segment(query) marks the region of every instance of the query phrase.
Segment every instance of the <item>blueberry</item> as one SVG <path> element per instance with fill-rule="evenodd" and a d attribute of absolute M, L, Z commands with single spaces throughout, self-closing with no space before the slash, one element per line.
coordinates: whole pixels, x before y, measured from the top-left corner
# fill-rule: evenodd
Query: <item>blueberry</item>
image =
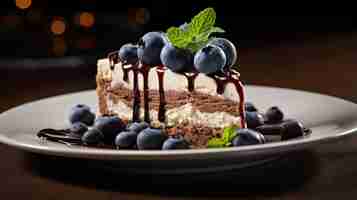
<path fill-rule="evenodd" d="M 104 136 L 104 142 L 108 144 L 114 144 L 114 142 L 116 135 L 124 130 L 125 130 L 126 126 L 122 120 L 119 117 L 115 116 L 103 116 L 101 117 L 100 117 L 95 121 L 94 126 L 102 132 Z"/>
<path fill-rule="evenodd" d="M 86 132 L 84 134 L 81 138 L 81 139 L 84 144 L 91 145 L 96 145 L 103 142 L 104 136 L 102 132 L 96 128 L 91 128 L 93 129 L 90 129 Z"/>
<path fill-rule="evenodd" d="M 76 135 L 80 135 L 81 137 L 88 129 L 88 128 L 84 123 L 80 122 L 78 122 L 71 124 L 70 131 L 70 132 Z"/>
<path fill-rule="evenodd" d="M 139 150 L 143 150 L 146 149 L 148 150 L 161 149 L 163 144 L 167 137 L 166 136 L 163 131 L 164 130 L 153 128 L 146 128 L 140 132 L 137 138 L 137 146 Z"/>
<path fill-rule="evenodd" d="M 258 110 L 252 102 L 245 102 L 245 109 L 246 111 L 253 112 L 258 111 Z"/>
<path fill-rule="evenodd" d="M 164 141 L 162 148 L 163 150 L 180 149 L 189 149 L 189 144 L 185 141 L 183 137 L 170 137 Z"/>
<path fill-rule="evenodd" d="M 78 122 L 81 122 L 89 126 L 93 125 L 93 123 L 95 119 L 95 115 L 91 110 L 89 106 L 82 104 L 78 104 L 71 108 L 69 116 L 69 120 L 71 124 Z"/>
<path fill-rule="evenodd" d="M 115 145 L 120 149 L 129 149 L 134 147 L 135 146 L 138 134 L 138 132 L 128 131 L 123 131 L 116 136 L 115 141 Z"/>
<path fill-rule="evenodd" d="M 275 123 L 280 122 L 283 120 L 284 116 L 283 111 L 282 113 L 281 109 L 276 106 L 272 106 L 274 107 L 271 107 L 266 111 L 265 115 L 267 122 L 271 123 Z"/>
<path fill-rule="evenodd" d="M 135 122 L 131 124 L 130 124 L 127 129 L 130 131 L 132 131 L 138 133 L 142 131 L 144 129 L 149 127 L 150 125 L 146 122 Z"/>
<path fill-rule="evenodd" d="M 190 68 L 194 67 L 193 66 L 193 55 L 189 50 L 185 49 L 180 49 L 175 47 L 170 44 L 166 44 L 162 50 L 160 56 L 161 61 L 164 66 L 168 68 L 174 72 L 183 72 L 190 71 Z"/>
<path fill-rule="evenodd" d="M 135 45 L 128 43 L 129 44 L 125 44 L 120 48 L 119 53 L 119 58 L 127 64 L 133 64 L 137 63 L 138 59 L 137 51 L 138 47 Z"/>
<path fill-rule="evenodd" d="M 219 47 L 224 51 L 226 58 L 226 65 L 224 66 L 231 67 L 236 62 L 237 58 L 237 50 L 233 43 L 228 40 L 224 38 L 214 38 L 208 43 L 214 45 L 215 45 Z"/>
<path fill-rule="evenodd" d="M 144 64 L 152 66 L 156 66 L 161 64 L 160 55 L 161 51 L 164 46 L 166 42 L 164 35 L 160 32 L 148 32 L 140 39 L 138 43 L 139 47 L 138 48 L 138 57 L 141 61 Z"/>
<path fill-rule="evenodd" d="M 254 130 L 246 128 L 242 129 L 237 129 L 236 131 L 237 135 L 233 138 L 232 142 L 233 146 L 239 146 L 248 145 L 261 144 L 265 143 L 265 139 L 263 135 L 260 133 Z"/>
<path fill-rule="evenodd" d="M 283 123 L 282 122 L 281 140 L 286 140 L 298 137 L 304 136 L 304 128 L 301 122 L 296 121 L 298 120 L 291 119 L 289 120 L 288 120 Z"/>
<path fill-rule="evenodd" d="M 262 114 L 258 112 L 254 111 L 255 112 L 251 112 L 247 111 L 248 112 L 244 112 L 246 113 L 246 117 L 245 120 L 246 118 L 247 127 L 252 129 L 256 129 L 255 128 L 264 124 L 264 118 Z"/>
<path fill-rule="evenodd" d="M 211 74 L 218 71 L 222 70 L 226 63 L 226 57 L 223 51 L 220 47 L 213 45 L 208 45 L 197 51 L 194 57 L 194 66 L 196 69 L 198 71 L 205 74 Z"/>

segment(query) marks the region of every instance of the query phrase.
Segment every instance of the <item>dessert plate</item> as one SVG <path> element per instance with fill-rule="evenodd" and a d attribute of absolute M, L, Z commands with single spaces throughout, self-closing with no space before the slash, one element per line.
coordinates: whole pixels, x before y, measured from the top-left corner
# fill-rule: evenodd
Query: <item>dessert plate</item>
<path fill-rule="evenodd" d="M 290 152 L 314 147 L 327 142 L 331 142 L 351 136 L 357 131 L 357 104 L 338 98 L 315 93 L 284 88 L 266 87 L 262 86 L 246 85 L 246 91 L 247 101 L 251 101 L 261 110 L 265 110 L 271 106 L 277 105 L 284 111 L 286 118 L 292 118 L 300 120 L 306 127 L 312 129 L 312 134 L 306 137 L 289 140 L 263 144 L 238 147 L 207 149 L 175 150 L 168 151 L 154 150 L 139 151 L 135 150 L 115 150 L 73 146 L 41 140 L 35 135 L 39 130 L 45 128 L 65 128 L 69 125 L 67 119 L 69 109 L 74 105 L 80 103 L 89 105 L 96 109 L 97 99 L 95 90 L 67 94 L 34 101 L 8 110 L 0 115 L 0 142 L 22 150 L 46 155 L 95 160 L 101 165 L 114 169 L 137 173 L 203 173 L 237 169 L 272 161 Z"/>

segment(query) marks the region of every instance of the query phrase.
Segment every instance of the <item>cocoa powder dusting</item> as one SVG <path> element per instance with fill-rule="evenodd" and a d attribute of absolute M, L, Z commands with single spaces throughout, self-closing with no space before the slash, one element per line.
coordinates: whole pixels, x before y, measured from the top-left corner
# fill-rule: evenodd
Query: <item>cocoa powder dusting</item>
<path fill-rule="evenodd" d="M 167 132 L 169 136 L 170 135 L 174 136 L 179 134 L 180 135 L 184 137 L 186 141 L 187 141 L 191 144 L 191 148 L 196 148 L 194 149 L 201 148 L 207 148 L 207 143 L 211 138 L 216 137 L 220 137 L 222 132 L 222 128 L 214 128 L 208 127 L 198 124 L 193 124 L 183 123 L 171 128 L 167 128 Z"/>

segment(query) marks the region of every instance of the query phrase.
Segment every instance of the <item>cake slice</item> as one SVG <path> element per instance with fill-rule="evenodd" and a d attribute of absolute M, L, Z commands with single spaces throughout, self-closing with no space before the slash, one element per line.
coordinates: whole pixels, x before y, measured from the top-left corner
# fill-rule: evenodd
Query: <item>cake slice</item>
<path fill-rule="evenodd" d="M 165 120 L 166 127 L 171 130 L 173 135 L 179 130 L 186 135 L 184 137 L 196 147 L 204 147 L 208 139 L 214 136 L 221 134 L 223 128 L 232 124 L 239 124 L 240 120 L 238 106 L 239 97 L 236 92 L 235 87 L 232 83 L 228 83 L 223 94 L 217 94 L 217 84 L 214 79 L 203 74 L 197 74 L 194 80 L 194 91 L 189 91 L 189 79 L 183 74 L 176 73 L 166 69 L 164 76 L 164 85 L 166 105 Z M 108 57 L 98 60 L 97 67 L 97 75 L 96 80 L 97 84 L 98 106 L 98 115 L 116 115 L 124 120 L 131 121 L 133 113 L 133 71 L 124 72 L 131 65 L 124 65 L 119 61 L 112 70 L 110 64 Z M 158 78 L 156 68 L 151 68 L 148 75 L 150 121 L 153 123 L 158 122 L 159 98 Z M 142 121 L 144 117 L 143 95 L 141 97 L 141 102 L 140 106 L 141 110 L 140 115 Z M 142 76 L 139 75 L 139 92 L 143 94 L 143 83 Z"/>

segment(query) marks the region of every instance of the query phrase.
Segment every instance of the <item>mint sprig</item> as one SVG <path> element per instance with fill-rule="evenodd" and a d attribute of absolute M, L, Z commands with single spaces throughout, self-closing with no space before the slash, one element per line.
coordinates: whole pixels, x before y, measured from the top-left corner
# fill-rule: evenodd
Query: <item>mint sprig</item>
<path fill-rule="evenodd" d="M 236 125 L 230 125 L 232 126 L 225 127 L 223 131 L 223 135 L 219 138 L 213 138 L 208 141 L 207 147 L 210 148 L 218 148 L 227 147 L 232 145 L 232 143 L 231 143 L 234 138 L 237 135 L 236 130 L 236 129 L 240 127 Z"/>
<path fill-rule="evenodd" d="M 216 13 L 213 8 L 207 8 L 202 11 L 192 18 L 191 22 L 186 26 L 185 30 L 181 29 L 177 27 L 171 27 L 167 29 L 166 34 L 168 38 L 172 45 L 178 48 L 185 48 L 190 50 L 193 52 L 197 51 L 208 43 L 210 35 L 214 33 L 221 33 L 226 32 L 221 28 L 215 26 L 216 17 Z"/>

